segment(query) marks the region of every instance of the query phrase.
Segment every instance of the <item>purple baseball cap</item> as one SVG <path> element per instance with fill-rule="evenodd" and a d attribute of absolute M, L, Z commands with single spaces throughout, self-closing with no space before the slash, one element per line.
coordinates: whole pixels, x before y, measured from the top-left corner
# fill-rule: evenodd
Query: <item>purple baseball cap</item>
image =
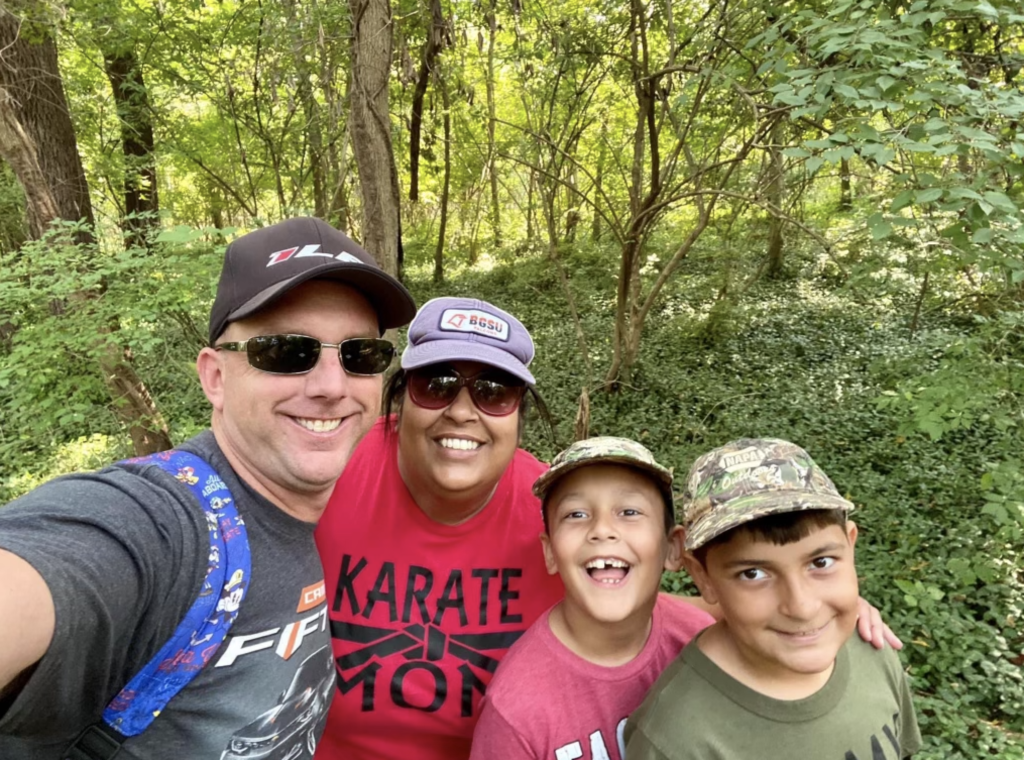
<path fill-rule="evenodd" d="M 404 370 L 410 370 L 441 362 L 468 361 L 480 362 L 508 372 L 534 386 L 536 382 L 528 367 L 534 356 L 534 345 L 530 334 L 517 318 L 485 301 L 474 299 L 443 297 L 430 300 L 419 309 L 408 330 L 408 343 L 402 355 L 401 365 Z"/>

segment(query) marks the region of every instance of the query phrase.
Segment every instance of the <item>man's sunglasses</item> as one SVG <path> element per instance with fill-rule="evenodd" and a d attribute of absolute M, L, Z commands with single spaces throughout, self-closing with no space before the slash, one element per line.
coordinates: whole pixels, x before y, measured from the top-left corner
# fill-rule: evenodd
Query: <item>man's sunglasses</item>
<path fill-rule="evenodd" d="M 246 352 L 248 363 L 254 368 L 273 374 L 302 374 L 311 371 L 317 363 L 323 348 L 337 348 L 342 366 L 349 375 L 368 376 L 382 374 L 390 365 L 396 352 L 393 344 L 387 340 L 368 338 L 356 338 L 345 340 L 337 344 L 322 342 L 312 337 L 302 335 L 284 334 L 253 337 L 244 341 L 222 343 L 213 347 L 229 351 Z"/>
<path fill-rule="evenodd" d="M 474 404 L 482 412 L 490 416 L 506 416 L 517 410 L 526 389 L 524 381 L 500 370 L 488 370 L 466 377 L 451 367 L 428 367 L 410 371 L 407 378 L 407 388 L 411 400 L 419 407 L 434 410 L 446 408 L 454 402 L 463 387 L 467 388 Z"/>

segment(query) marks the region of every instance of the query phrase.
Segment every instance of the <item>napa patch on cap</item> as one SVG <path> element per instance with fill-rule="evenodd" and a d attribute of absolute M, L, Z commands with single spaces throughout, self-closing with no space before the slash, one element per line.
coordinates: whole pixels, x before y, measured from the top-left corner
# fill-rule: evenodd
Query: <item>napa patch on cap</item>
<path fill-rule="evenodd" d="M 783 439 L 738 439 L 711 451 L 698 458 L 691 468 L 682 501 L 682 519 L 686 534 L 686 550 L 692 550 L 745 523 L 771 514 L 820 509 L 839 509 L 849 512 L 855 508 L 853 503 L 841 497 L 831 480 L 802 448 Z"/>

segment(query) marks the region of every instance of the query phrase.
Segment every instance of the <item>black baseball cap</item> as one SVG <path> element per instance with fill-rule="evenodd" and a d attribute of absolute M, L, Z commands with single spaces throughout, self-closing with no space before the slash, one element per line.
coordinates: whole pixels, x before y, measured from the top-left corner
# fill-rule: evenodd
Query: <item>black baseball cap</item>
<path fill-rule="evenodd" d="M 214 303 L 210 315 L 209 336 L 211 346 L 230 322 L 242 319 L 266 307 L 300 284 L 313 279 L 331 279 L 351 285 L 367 298 L 377 313 L 381 330 L 406 325 L 415 315 L 416 307 L 412 296 L 398 280 L 382 270 L 371 255 L 347 236 L 320 219 L 301 216 L 245 234 L 228 245 Z"/>

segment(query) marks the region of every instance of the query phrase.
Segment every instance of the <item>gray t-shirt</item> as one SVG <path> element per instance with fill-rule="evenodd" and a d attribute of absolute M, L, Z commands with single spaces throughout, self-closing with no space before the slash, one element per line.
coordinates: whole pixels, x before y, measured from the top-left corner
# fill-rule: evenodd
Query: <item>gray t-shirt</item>
<path fill-rule="evenodd" d="M 113 466 L 96 473 L 72 475 L 49 482 L 0 509 L 0 546 L 26 559 L 45 578 L 55 602 L 56 626 L 52 643 L 21 692 L 0 719 L 0 758 L 7 760 L 55 760 L 84 727 L 99 720 L 104 707 L 169 638 L 199 592 L 207 568 L 208 542 L 204 510 L 187 489 L 158 467 Z M 238 479 L 208 431 L 180 446 L 209 462 L 227 484 L 247 528 L 252 560 L 251 584 L 230 634 L 194 680 L 171 701 L 147 731 L 127 741 L 119 757 L 153 760 L 192 758 L 310 757 L 323 729 L 335 682 L 322 569 L 313 540 L 314 525 L 289 516 Z"/>

